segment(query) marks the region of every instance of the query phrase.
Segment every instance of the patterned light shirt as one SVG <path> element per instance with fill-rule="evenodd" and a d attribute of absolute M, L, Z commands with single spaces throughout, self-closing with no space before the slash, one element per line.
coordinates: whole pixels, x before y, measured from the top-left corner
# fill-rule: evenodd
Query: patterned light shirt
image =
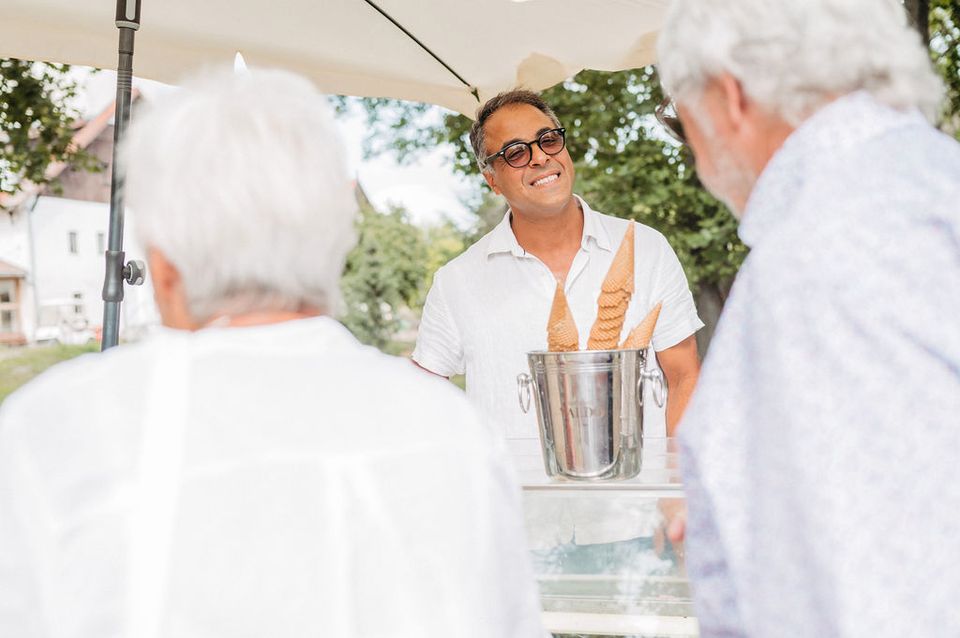
<path fill-rule="evenodd" d="M 748 202 L 739 234 L 752 250 L 737 279 L 716 334 L 699 385 L 680 431 L 690 513 L 687 534 L 688 564 L 703 636 L 802 637 L 849 637 L 960 636 L 960 196 L 960 145 L 931 128 L 918 114 L 893 111 L 862 92 L 840 98 L 818 112 L 794 132 L 765 168 Z"/>

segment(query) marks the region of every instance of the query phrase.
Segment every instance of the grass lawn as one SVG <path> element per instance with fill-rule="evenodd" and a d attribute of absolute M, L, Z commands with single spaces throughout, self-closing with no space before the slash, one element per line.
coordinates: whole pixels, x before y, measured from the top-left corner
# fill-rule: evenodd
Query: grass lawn
<path fill-rule="evenodd" d="M 52 345 L 17 347 L 0 350 L 0 403 L 4 400 L 9 394 L 54 364 L 88 352 L 94 352 L 99 350 L 99 343 L 94 342 L 86 345 Z"/>

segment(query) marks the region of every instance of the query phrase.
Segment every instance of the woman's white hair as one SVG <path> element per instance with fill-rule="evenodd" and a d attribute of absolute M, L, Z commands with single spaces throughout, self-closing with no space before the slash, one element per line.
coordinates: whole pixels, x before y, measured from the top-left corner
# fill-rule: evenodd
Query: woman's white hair
<path fill-rule="evenodd" d="M 905 9 L 898 0 L 674 0 L 658 40 L 659 71 L 665 90 L 680 101 L 698 97 L 708 79 L 727 72 L 739 80 L 746 94 L 795 126 L 832 98 L 859 90 L 867 91 L 881 102 L 901 110 L 917 108 L 933 120 L 938 114 L 943 89 L 917 32 L 908 25 Z"/>
<path fill-rule="evenodd" d="M 328 101 L 306 79 L 287 72 L 260 69 L 238 75 L 226 70 L 197 76 L 176 91 L 137 110 L 122 149 L 127 201 L 136 217 L 136 230 L 143 245 L 158 250 L 177 268 L 183 280 L 190 312 L 199 321 L 216 315 L 265 310 L 293 310 L 309 308 L 333 314 L 339 301 L 339 280 L 347 253 L 355 242 L 354 222 L 357 204 Z"/>

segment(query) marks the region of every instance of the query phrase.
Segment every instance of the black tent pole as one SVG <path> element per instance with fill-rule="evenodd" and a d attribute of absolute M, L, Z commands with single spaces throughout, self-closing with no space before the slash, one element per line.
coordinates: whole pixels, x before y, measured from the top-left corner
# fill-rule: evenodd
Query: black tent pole
<path fill-rule="evenodd" d="M 124 297 L 123 284 L 125 280 L 133 286 L 143 283 L 143 263 L 135 261 L 124 264 L 123 237 L 124 219 L 123 182 L 116 159 L 117 150 L 129 123 L 131 104 L 133 62 L 135 32 L 140 27 L 140 0 L 117 0 L 115 23 L 119 30 L 119 58 L 117 72 L 117 88 L 114 127 L 114 159 L 112 169 L 108 248 L 105 254 L 106 268 L 102 297 L 104 302 L 103 328 L 101 349 L 105 350 L 118 344 L 119 334 L 120 305 Z"/>

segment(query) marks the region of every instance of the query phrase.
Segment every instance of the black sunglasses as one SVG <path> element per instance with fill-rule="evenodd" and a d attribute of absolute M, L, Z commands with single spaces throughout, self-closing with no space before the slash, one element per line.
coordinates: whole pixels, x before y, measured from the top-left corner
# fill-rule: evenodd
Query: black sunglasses
<path fill-rule="evenodd" d="M 546 155 L 553 156 L 561 152 L 565 146 L 565 128 L 557 128 L 543 132 L 537 139 L 530 142 L 515 142 L 506 146 L 496 153 L 484 158 L 484 165 L 488 165 L 498 157 L 502 157 L 507 164 L 514 168 L 522 168 L 528 165 L 533 155 L 532 145 L 536 144 Z"/>
<path fill-rule="evenodd" d="M 655 109 L 655 116 L 657 120 L 666 130 L 669 135 L 681 144 L 687 145 L 687 140 L 684 133 L 683 125 L 678 116 L 674 102 L 671 97 L 665 97 Z"/>

